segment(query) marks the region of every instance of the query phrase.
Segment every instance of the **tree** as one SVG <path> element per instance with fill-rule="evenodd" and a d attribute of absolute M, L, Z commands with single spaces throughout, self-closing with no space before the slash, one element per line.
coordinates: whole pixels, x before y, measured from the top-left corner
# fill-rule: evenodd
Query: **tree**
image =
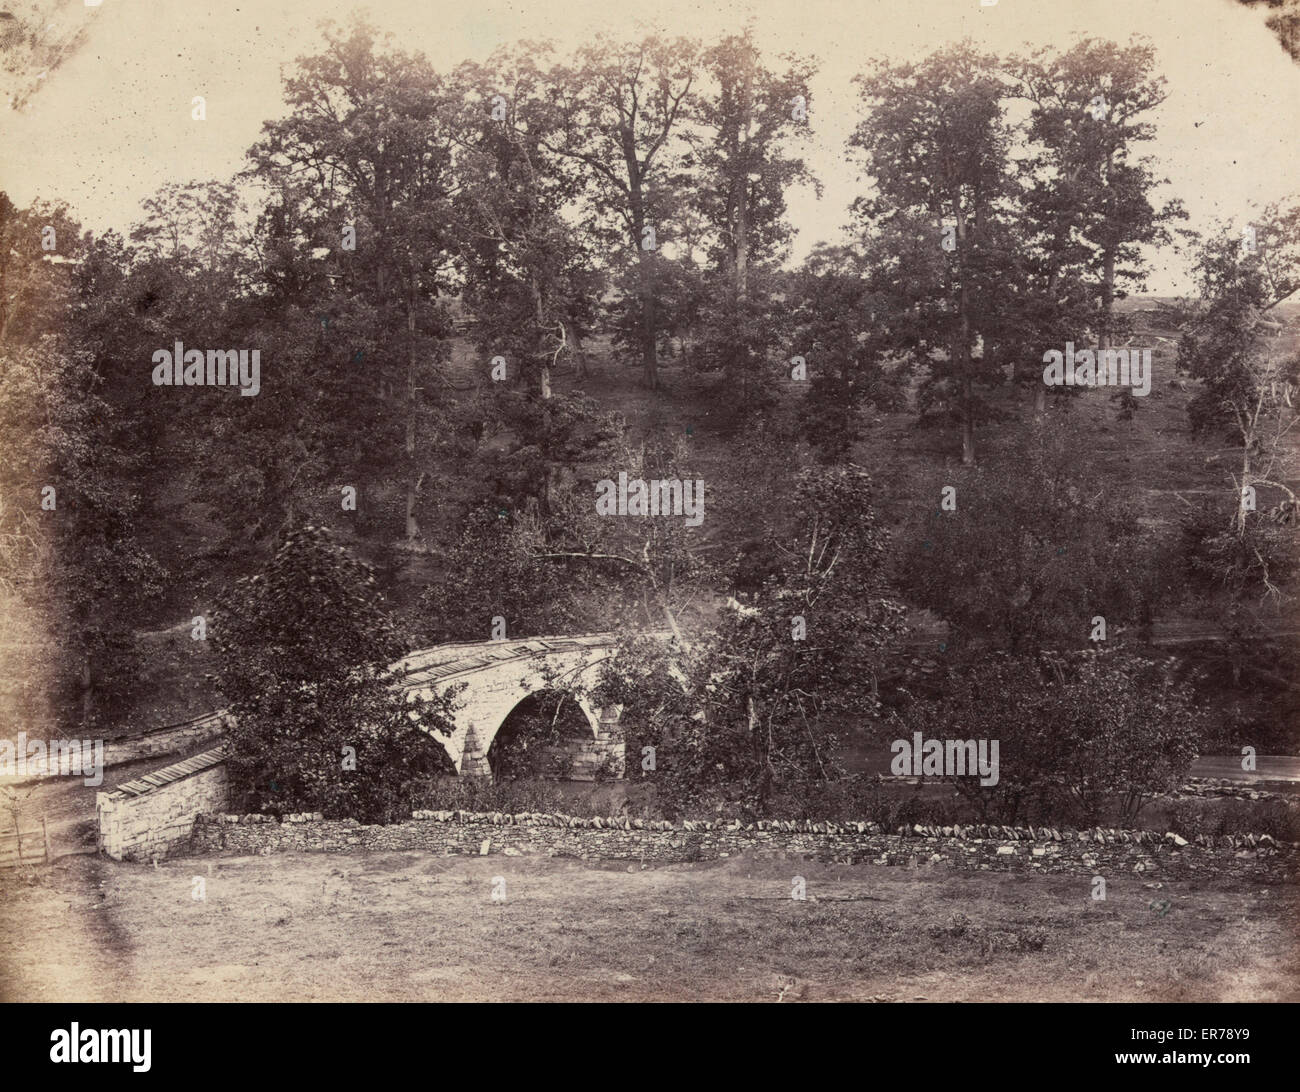
<path fill-rule="evenodd" d="M 517 637 L 583 632 L 600 627 L 584 611 L 581 592 L 586 590 L 586 581 L 575 580 L 567 567 L 538 555 L 535 521 L 512 516 L 510 512 L 484 507 L 471 512 L 459 538 L 441 553 L 441 573 L 421 594 L 415 623 L 422 644 L 483 640 L 491 633 L 493 617 L 505 618 L 510 636 Z"/>
<path fill-rule="evenodd" d="M 183 184 L 167 184 L 141 203 L 146 215 L 131 232 L 131 241 L 141 244 L 142 255 L 152 258 L 167 258 L 175 262 L 188 258 L 199 268 L 211 273 L 234 264 L 242 248 L 238 233 L 243 213 L 242 205 L 232 184 L 215 182 L 193 183 Z"/>
<path fill-rule="evenodd" d="M 10 0 L 0 15 L 0 71 L 9 109 L 22 110 L 44 85 L 43 81 L 81 48 L 88 38 L 87 26 L 78 19 L 72 28 L 67 27 L 68 20 L 60 19 L 58 0 Z"/>
<path fill-rule="evenodd" d="M 21 211 L 0 193 L 0 399 L 0 587 L 6 594 L 6 608 L 30 620 L 27 636 L 48 639 L 60 649 L 52 664 L 26 665 L 53 698 L 53 715 L 88 732 L 116 710 L 136 673 L 132 624 L 162 590 L 162 569 L 141 541 L 137 522 L 142 500 L 134 477 L 140 462 L 131 450 L 134 438 L 119 408 L 110 403 L 93 345 L 78 335 L 91 285 L 80 269 L 95 249 L 61 207 L 39 203 Z M 53 240 L 54 250 L 43 249 L 45 239 Z"/>
<path fill-rule="evenodd" d="M 465 272 L 464 300 L 475 315 L 475 336 L 481 350 L 490 356 L 501 355 L 507 360 L 507 382 L 522 375 L 541 399 L 551 398 L 551 370 L 562 355 L 575 356 L 593 317 L 588 295 L 594 294 L 597 282 L 589 254 L 561 212 L 575 200 L 580 184 L 569 162 L 543 148 L 551 118 L 537 103 L 541 77 L 530 57 L 516 57 L 502 51 L 482 67 L 468 63 L 456 71 L 459 111 L 456 127 L 458 187 L 455 201 Z"/>
<path fill-rule="evenodd" d="M 874 519 L 870 478 L 858 467 L 806 469 L 799 477 L 786 546 L 780 543 L 779 571 L 745 602 L 733 599 L 710 630 L 681 636 L 669 645 L 631 633 L 607 666 L 595 694 L 599 705 L 622 704 L 631 754 L 648 745 L 656 748 L 656 783 L 668 808 L 685 812 L 735 805 L 750 815 L 803 806 L 814 786 L 838 775 L 837 727 L 879 714 L 877 682 L 886 652 L 902 634 L 904 609 L 880 588 L 886 536 Z"/>
<path fill-rule="evenodd" d="M 325 529 L 310 525 L 287 532 L 262 573 L 239 580 L 224 594 L 212 622 L 212 636 L 220 656 L 222 685 L 236 723 L 227 733 L 227 762 L 233 795 L 247 808 L 278 814 L 307 810 L 369 822 L 390 822 L 407 818 L 435 774 L 451 770 L 450 758 L 430 733 L 451 736 L 456 696 L 447 690 L 432 700 L 410 705 L 390 666 L 402 650 L 395 630 L 386 619 L 371 570 L 334 545 Z"/>
<path fill-rule="evenodd" d="M 1107 640 L 1115 638 L 1122 624 L 1148 620 L 1152 595 L 1149 559 L 1128 506 L 1084 479 L 1073 466 L 1076 452 L 1085 448 L 1065 427 L 1024 437 L 1004 461 L 985 468 L 955 487 L 955 510 L 940 508 L 944 483 L 937 479 L 930 485 L 933 507 L 908 530 L 899 559 L 900 585 L 911 602 L 934 611 L 950 625 L 952 651 L 992 647 L 1019 654 L 1043 648 L 1076 648 L 1088 644 L 1098 615 L 1105 619 Z"/>
<path fill-rule="evenodd" d="M 371 348 L 351 357 L 351 371 L 365 375 L 349 413 L 372 452 L 400 443 L 405 483 L 404 537 L 410 545 L 419 540 L 418 500 L 426 473 L 421 464 L 440 417 L 430 347 L 450 331 L 450 315 L 437 301 L 449 284 L 452 254 L 450 202 L 454 185 L 450 112 L 443 84 L 422 56 L 377 47 L 375 31 L 359 22 L 345 35 L 328 25 L 324 53 L 301 60 L 298 71 L 284 82 L 290 115 L 265 125 L 263 138 L 249 152 L 252 173 L 283 195 L 298 195 L 310 203 L 299 217 L 311 227 L 310 245 L 329 249 L 337 276 L 370 309 L 364 324 Z M 374 430 L 374 418 L 403 421 L 401 432 Z M 293 177 L 310 177 L 311 187 L 292 186 Z"/>
<path fill-rule="evenodd" d="M 1008 65 L 1018 96 L 1032 104 L 1026 134 L 1033 152 L 1019 163 L 1023 188 L 1024 229 L 1029 237 L 1040 305 L 1039 336 L 1080 342 L 1086 329 L 1096 328 L 1099 348 L 1110 348 L 1119 330 L 1114 313 L 1114 299 L 1124 296 L 1123 284 L 1141 285 L 1145 270 L 1140 247 L 1170 243 L 1167 223 L 1186 216 L 1180 201 L 1169 201 L 1157 209 L 1150 194 L 1161 181 L 1153 174 L 1153 158 L 1136 154 L 1142 145 L 1155 137 L 1154 125 L 1141 119 L 1165 101 L 1164 79 L 1152 76 L 1156 54 L 1151 44 L 1133 40 L 1126 45 L 1086 38 L 1062 53 L 1041 49 L 1029 59 L 1015 58 Z M 1046 390 L 1040 382 L 1035 389 L 1036 413 L 1042 413 Z M 1086 300 L 1081 300 L 1076 289 L 1081 282 L 1090 288 Z"/>
<path fill-rule="evenodd" d="M 69 264 L 78 261 L 82 245 L 79 225 L 71 218 L 66 207 L 59 203 L 37 202 L 27 209 L 20 209 L 0 190 L 0 346 L 31 339 L 52 331 L 68 303 L 72 287 Z"/>
<path fill-rule="evenodd" d="M 536 526 L 535 554 L 571 566 L 580 565 L 593 590 L 600 589 L 600 615 L 608 620 L 604 628 L 663 628 L 680 632 L 679 620 L 705 596 L 718 567 L 701 553 L 704 521 L 709 519 L 706 498 L 692 452 L 682 438 L 652 434 L 646 442 L 633 446 L 624 435 L 606 445 L 595 471 L 587 471 L 596 481 L 577 480 L 557 496 L 551 520 Z M 600 482 L 617 483 L 623 474 L 630 480 L 680 482 L 681 512 L 615 514 L 603 512 L 593 502 Z"/>
<path fill-rule="evenodd" d="M 770 351 L 779 338 L 779 313 L 773 299 L 773 265 L 783 257 L 791 232 L 786 219 L 785 192 L 792 185 L 813 181 L 803 161 L 789 152 L 789 144 L 806 130 L 813 62 L 788 57 L 786 71 L 778 73 L 764 64 L 749 31 L 728 37 L 704 53 L 701 63 L 705 80 L 699 92 L 695 133 L 690 137 L 699 169 L 695 185 L 700 209 L 711 233 L 711 294 L 705 314 L 701 367 L 722 370 L 729 385 L 739 390 L 742 408 L 771 398 L 763 384 Z"/>
<path fill-rule="evenodd" d="M 1276 34 L 1283 49 L 1296 61 L 1300 63 L 1300 0 L 1238 0 L 1238 2 L 1251 7 L 1265 5 L 1270 11 L 1265 21 L 1266 26 Z"/>
<path fill-rule="evenodd" d="M 1300 202 L 1288 208 L 1273 204 L 1241 236 L 1222 227 L 1197 247 L 1195 268 L 1201 299 L 1183 307 L 1184 328 L 1179 343 L 1179 364 L 1204 382 L 1201 390 L 1187 405 L 1193 432 L 1226 430 L 1242 447 L 1240 473 L 1232 475 L 1235 500 L 1231 526 L 1243 540 L 1256 487 L 1282 491 L 1294 512 L 1298 497 L 1288 485 L 1294 454 L 1285 439 L 1297 421 L 1295 398 L 1300 389 L 1300 356 L 1283 336 L 1283 324 L 1270 320 L 1269 313 L 1300 289 Z"/>
<path fill-rule="evenodd" d="M 548 70 L 547 100 L 552 106 L 555 136 L 544 139 L 546 149 L 583 165 L 589 216 L 587 228 L 621 244 L 636 272 L 638 328 L 637 334 L 645 381 L 652 390 L 658 387 L 658 324 L 655 281 L 659 246 L 669 238 L 675 192 L 674 172 L 680 167 L 680 130 L 691 108 L 690 94 L 696 77 L 698 46 L 685 39 L 667 40 L 652 35 L 627 45 L 602 37 L 578 51 L 573 60 Z"/>
<path fill-rule="evenodd" d="M 819 248 L 811 254 L 796 279 L 789 306 L 793 333 L 790 343 L 803 359 L 808 381 L 807 392 L 799 408 L 799 419 L 805 434 L 827 463 L 843 460 L 860 436 L 861 411 L 870 403 L 882 410 L 897 410 L 904 402 L 899 378 L 887 372 L 884 356 L 893 343 L 890 328 L 886 326 L 887 302 L 863 273 L 864 261 L 845 249 Z"/>
<path fill-rule="evenodd" d="M 1004 117 L 1004 87 L 994 59 L 967 43 L 943 49 L 918 63 L 878 63 L 866 74 L 855 78 L 871 116 L 857 126 L 849 142 L 872 179 L 873 195 L 857 199 L 854 209 L 865 227 L 895 242 L 890 257 L 895 270 L 894 310 L 908 316 L 907 334 L 900 346 L 916 366 L 929 369 L 921 397 L 922 409 L 940 397 L 961 426 L 963 466 L 975 463 L 974 427 L 989 410 L 975 392 L 975 384 L 999 382 L 990 354 L 973 354 L 978 339 L 995 340 L 1007 257 L 1014 249 L 1008 204 L 1008 126 Z"/>

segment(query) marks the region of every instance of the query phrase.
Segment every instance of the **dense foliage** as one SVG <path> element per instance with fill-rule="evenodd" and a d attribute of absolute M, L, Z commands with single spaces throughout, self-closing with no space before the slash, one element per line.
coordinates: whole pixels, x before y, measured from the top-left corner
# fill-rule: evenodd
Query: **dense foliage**
<path fill-rule="evenodd" d="M 446 752 L 428 733 L 451 733 L 455 698 L 450 692 L 412 706 L 395 682 L 399 680 L 389 666 L 402 649 L 381 608 L 371 572 L 337 547 L 322 528 L 308 526 L 290 531 L 263 572 L 238 581 L 224 598 L 213 620 L 213 637 L 220 653 L 223 689 L 234 697 L 230 709 L 237 722 L 229 731 L 227 765 L 233 794 L 246 808 L 280 814 L 305 810 L 381 823 L 407 817 L 435 774 L 451 769 Z"/>

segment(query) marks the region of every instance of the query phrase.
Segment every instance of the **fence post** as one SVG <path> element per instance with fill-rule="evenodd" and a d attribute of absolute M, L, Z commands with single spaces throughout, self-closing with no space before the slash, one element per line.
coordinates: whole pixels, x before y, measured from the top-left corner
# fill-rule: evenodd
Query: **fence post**
<path fill-rule="evenodd" d="M 52 857 L 50 840 L 47 828 L 46 817 L 44 814 L 41 821 L 44 844 L 45 862 L 48 866 Z"/>

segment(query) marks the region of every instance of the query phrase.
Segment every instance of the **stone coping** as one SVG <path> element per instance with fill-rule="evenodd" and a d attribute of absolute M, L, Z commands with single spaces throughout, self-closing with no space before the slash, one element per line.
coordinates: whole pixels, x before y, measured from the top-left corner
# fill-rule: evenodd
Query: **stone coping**
<path fill-rule="evenodd" d="M 139 778 L 119 785 L 109 793 L 105 794 L 109 800 L 119 800 L 141 796 L 199 773 L 223 762 L 226 756 L 223 745 L 168 766 Z"/>

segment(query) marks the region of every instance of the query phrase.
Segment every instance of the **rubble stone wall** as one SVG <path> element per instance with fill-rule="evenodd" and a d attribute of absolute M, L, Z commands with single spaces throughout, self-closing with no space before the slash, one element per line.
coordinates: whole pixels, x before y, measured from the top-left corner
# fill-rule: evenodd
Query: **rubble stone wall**
<path fill-rule="evenodd" d="M 361 824 L 353 820 L 324 820 L 317 814 L 291 815 L 280 821 L 264 815 L 207 815 L 197 818 L 188 850 L 191 854 L 267 854 L 286 851 L 421 850 L 442 854 L 540 855 L 666 863 L 727 858 L 740 855 L 805 857 L 825 861 L 913 866 L 930 864 L 968 870 L 1114 874 L 1116 870 L 1174 878 L 1230 875 L 1265 883 L 1291 883 L 1300 878 L 1300 845 L 1275 842 L 1269 835 L 1201 836 L 1189 841 L 1172 834 L 1136 831 L 993 827 L 980 825 L 911 828 L 889 833 L 872 823 L 689 821 L 676 823 L 619 818 L 589 819 L 555 815 L 422 811 L 406 822 L 382 826 Z"/>

